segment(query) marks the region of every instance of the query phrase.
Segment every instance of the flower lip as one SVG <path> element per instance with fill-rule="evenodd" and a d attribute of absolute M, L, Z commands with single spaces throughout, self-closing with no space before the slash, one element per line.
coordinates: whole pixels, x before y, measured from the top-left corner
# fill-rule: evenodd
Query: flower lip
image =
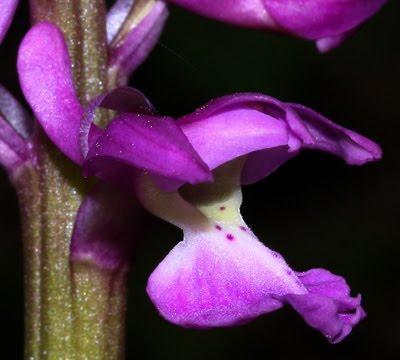
<path fill-rule="evenodd" d="M 150 276 L 147 287 L 148 294 L 162 316 L 173 323 L 181 326 L 195 328 L 208 328 L 243 324 L 261 315 L 277 310 L 285 304 L 291 305 L 304 319 L 312 327 L 318 330 L 332 343 L 339 342 L 350 333 L 353 327 L 366 316 L 360 304 L 362 297 L 351 298 L 349 287 L 344 279 L 323 269 L 315 269 L 301 273 L 294 272 L 280 255 L 264 246 L 249 230 L 245 232 L 238 226 L 233 226 L 225 223 L 217 225 L 202 233 L 186 231 L 184 240 L 177 245 L 158 266 Z"/>

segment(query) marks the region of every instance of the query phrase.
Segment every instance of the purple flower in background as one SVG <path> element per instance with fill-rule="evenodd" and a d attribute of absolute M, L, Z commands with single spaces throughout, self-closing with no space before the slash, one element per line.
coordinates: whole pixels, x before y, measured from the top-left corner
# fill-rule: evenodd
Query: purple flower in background
<path fill-rule="evenodd" d="M 182 228 L 185 238 L 173 249 L 150 276 L 147 291 L 162 316 L 172 322 L 183 326 L 204 328 L 239 324 L 289 304 L 300 314 L 309 325 L 319 330 L 333 343 L 340 342 L 365 315 L 360 303 L 360 296 L 353 298 L 344 279 L 323 269 L 315 269 L 302 273 L 293 271 L 279 254 L 265 247 L 256 237 L 242 219 L 240 209 L 242 198 L 240 186 L 260 180 L 304 149 L 317 149 L 342 157 L 348 164 L 359 165 L 381 158 L 381 151 L 378 145 L 358 134 L 335 124 L 314 111 L 297 104 L 289 104 L 261 94 L 237 94 L 214 100 L 193 113 L 175 121 L 171 118 L 158 116 L 151 105 L 140 92 L 123 87 L 96 99 L 85 112 L 75 95 L 67 49 L 60 30 L 48 23 L 42 23 L 32 28 L 21 45 L 18 60 L 18 68 L 22 89 L 40 124 L 56 145 L 75 162 L 83 166 L 85 173 L 122 186 L 127 192 L 134 191 L 144 207 L 153 213 Z M 90 256 L 93 246 L 101 249 L 99 257 L 108 264 L 117 262 L 115 253 L 84 239 L 83 245 L 74 247 L 73 257 Z M 90 123 L 97 106 L 117 110 L 117 115 L 104 130 Z M 104 230 L 101 226 L 92 226 L 89 233 L 102 234 Z M 75 241 L 87 238 L 82 225 Z M 85 219 L 87 212 L 84 206 L 80 212 Z M 96 209 L 88 198 L 89 210 Z"/>
<path fill-rule="evenodd" d="M 365 21 L 372 16 L 388 1 L 385 0 L 264 0 L 165 0 L 168 2 L 179 5 L 202 15 L 226 22 L 241 26 L 262 29 L 267 29 L 289 34 L 306 39 L 316 41 L 318 49 L 322 52 L 328 51 L 337 46 L 352 32 Z"/>
<path fill-rule="evenodd" d="M 12 181 L 14 181 L 19 168 L 23 165 L 34 160 L 33 153 L 33 146 L 30 137 L 32 130 L 32 120 L 15 98 L 0 84 L 0 164 L 4 166 L 8 173 Z M 10 26 L 18 4 L 18 0 L 5 0 L 1 2 L 0 13 L 0 45 L 3 40 L 6 33 Z"/>
<path fill-rule="evenodd" d="M 17 6 L 19 2 L 18 0 L 2 0 L 1 6 L 0 9 L 0 43 L 2 42 L 7 31 L 10 25 L 11 25 L 12 19 L 16 10 Z"/>

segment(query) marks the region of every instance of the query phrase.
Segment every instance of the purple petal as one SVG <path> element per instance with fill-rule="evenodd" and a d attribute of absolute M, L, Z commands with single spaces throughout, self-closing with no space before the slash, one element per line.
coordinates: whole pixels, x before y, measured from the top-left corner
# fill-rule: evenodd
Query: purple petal
<path fill-rule="evenodd" d="M 151 8 L 148 14 L 119 41 L 110 47 L 110 57 L 109 61 L 111 69 L 118 69 L 119 84 L 125 84 L 128 78 L 133 71 L 142 64 L 157 43 L 162 31 L 168 15 L 168 12 L 165 3 L 162 1 L 157 1 Z"/>
<path fill-rule="evenodd" d="M 115 118 L 107 128 L 104 133 L 89 150 L 84 167 L 85 175 L 97 175 L 103 172 L 104 163 L 108 165 L 113 161 L 118 164 L 125 164 L 140 170 L 148 171 L 153 174 L 162 176 L 172 180 L 177 180 L 193 184 L 211 180 L 211 174 L 208 168 L 196 153 L 183 133 L 172 119 L 138 114 L 129 114 L 123 113 Z"/>
<path fill-rule="evenodd" d="M 10 26 L 19 1 L 17 0 L 2 0 L 0 12 L 0 43 L 2 42 L 7 31 Z"/>
<path fill-rule="evenodd" d="M 388 0 L 310 0 L 306 1 L 296 0 L 264 0 L 265 6 L 269 14 L 279 26 L 291 33 L 304 38 L 315 40 L 344 34 L 358 26 L 377 12 Z"/>
<path fill-rule="evenodd" d="M 244 323 L 262 314 L 273 311 L 281 307 L 282 303 L 278 298 L 287 294 L 305 294 L 306 290 L 298 281 L 296 276 L 283 259 L 267 248 L 261 243 L 249 232 L 242 231 L 239 226 L 235 227 L 219 224 L 210 230 L 203 233 L 187 232 L 183 241 L 176 246 L 158 266 L 150 276 L 147 287 L 147 291 L 151 299 L 163 317 L 176 324 L 187 327 L 204 328 L 226 326 Z"/>
<path fill-rule="evenodd" d="M 377 160 L 382 157 L 382 153 L 381 149 L 377 144 L 366 138 L 350 130 L 336 124 L 321 115 L 310 109 L 301 105 L 295 104 L 288 104 L 295 113 L 289 113 L 288 117 L 288 121 L 293 131 L 302 141 L 305 148 L 321 150 L 343 158 L 349 165 L 361 165 L 367 162 Z"/>
<path fill-rule="evenodd" d="M 330 342 L 334 343 L 338 343 L 350 333 L 353 327 L 359 323 L 366 315 L 361 306 L 361 295 L 353 299 L 350 295 L 350 290 L 344 278 L 333 274 L 326 270 L 322 269 L 314 269 L 304 273 L 298 273 L 297 275 L 307 289 L 309 294 L 301 295 L 288 295 L 283 298 L 304 318 L 308 325 L 315 328 L 327 337 Z"/>
<path fill-rule="evenodd" d="M 284 154 L 288 160 L 301 146 L 298 139 L 293 135 L 285 121 L 286 111 L 285 104 L 273 98 L 260 94 L 244 93 L 222 97 L 210 102 L 193 113 L 178 120 L 179 125 L 194 147 L 208 166 L 212 169 L 237 157 L 250 154 L 244 168 L 244 183 L 250 183 L 249 179 L 260 179 L 256 173 L 265 175 L 285 161 L 280 154 Z M 265 155 L 261 163 L 259 154 L 260 150 Z"/>
<path fill-rule="evenodd" d="M 95 142 L 102 132 L 97 126 L 93 125 L 96 110 L 100 107 L 121 112 L 131 112 L 139 114 L 143 114 L 152 115 L 156 113 L 155 109 L 148 99 L 139 90 L 127 87 L 119 87 L 99 96 L 93 100 L 85 110 L 84 116 L 82 117 L 80 129 L 80 144 L 82 153 L 85 159 L 89 150 L 89 149 Z"/>
<path fill-rule="evenodd" d="M 218 112 L 200 120 L 182 124 L 182 129 L 199 155 L 207 164 L 211 170 L 233 159 L 255 151 L 284 146 L 287 147 L 289 134 L 289 131 L 285 123 L 256 109 L 246 108 L 241 109 L 235 109 Z M 194 112 L 194 116 L 198 115 Z"/>
<path fill-rule="evenodd" d="M 111 43 L 118 33 L 127 17 L 135 2 L 135 0 L 117 0 L 109 11 L 107 15 L 106 27 L 107 29 L 107 39 L 108 43 Z"/>
<path fill-rule="evenodd" d="M 140 211 L 134 198 L 112 187 L 102 183 L 97 183 L 85 198 L 80 207 L 75 224 L 71 244 L 71 257 L 73 261 L 90 261 L 103 268 L 114 270 L 126 264 L 130 259 L 135 239 L 139 226 L 139 220 L 138 215 Z"/>
<path fill-rule="evenodd" d="M 8 122 L 14 129 L 18 134 L 25 138 L 30 137 L 33 131 L 34 122 L 32 118 L 19 103 L 4 87 L 0 85 L 0 113 Z"/>
<path fill-rule="evenodd" d="M 349 35 L 346 33 L 347 34 L 322 38 L 316 41 L 316 45 L 319 52 L 322 53 L 326 53 L 338 47 L 346 40 Z"/>
<path fill-rule="evenodd" d="M 0 164 L 4 166 L 10 175 L 21 165 L 28 160 L 32 158 L 31 151 L 31 146 L 29 142 L 21 137 L 5 119 L 4 120 L 0 113 Z"/>
<path fill-rule="evenodd" d="M 66 155 L 78 164 L 82 163 L 83 159 L 79 145 L 79 135 L 80 121 L 83 114 L 83 109 L 77 97 L 74 87 L 68 50 L 61 31 L 53 24 L 45 22 L 35 25 L 24 38 L 19 50 L 17 66 L 22 90 L 36 117 L 49 137 L 60 149 Z"/>
<path fill-rule="evenodd" d="M 221 21 L 241 26 L 253 28 L 257 28 L 274 27 L 274 23 L 266 10 L 262 0 L 191 0 L 168 0 L 166 1 L 183 7 L 198 14 L 212 18 Z"/>
<path fill-rule="evenodd" d="M 202 232 L 186 231 L 184 240 L 175 247 L 158 266 L 150 276 L 147 287 L 148 294 L 162 316 L 171 322 L 184 327 L 205 328 L 227 326 L 244 323 L 256 317 L 280 308 L 284 303 L 288 303 L 299 313 L 310 326 L 317 329 L 333 343 L 340 342 L 365 315 L 360 305 L 361 297 L 350 298 L 350 290 L 344 279 L 323 269 L 314 269 L 304 273 L 295 273 L 279 254 L 267 248 L 246 228 L 222 223 Z"/>
<path fill-rule="evenodd" d="M 242 183 L 247 184 L 255 182 L 266 176 L 297 154 L 302 147 L 330 152 L 345 159 L 348 164 L 360 165 L 366 162 L 376 160 L 381 157 L 381 151 L 378 145 L 352 131 L 339 126 L 307 108 L 299 105 L 283 103 L 273 98 L 259 94 L 244 93 L 228 96 L 212 101 L 194 112 L 177 121 L 195 149 L 211 169 L 215 168 L 239 156 L 248 155 L 242 174 Z"/>

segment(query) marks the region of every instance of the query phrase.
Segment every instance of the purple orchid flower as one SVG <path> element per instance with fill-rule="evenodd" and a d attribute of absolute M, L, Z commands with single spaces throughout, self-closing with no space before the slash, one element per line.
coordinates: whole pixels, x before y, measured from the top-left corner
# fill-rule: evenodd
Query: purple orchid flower
<path fill-rule="evenodd" d="M 96 139 L 104 139 L 104 131 L 96 126 L 85 126 L 84 108 L 80 103 L 74 88 L 68 50 L 61 31 L 51 23 L 39 23 L 30 30 L 21 44 L 18 57 L 18 70 L 22 89 L 26 98 L 31 106 L 37 119 L 47 134 L 66 156 L 79 165 L 94 166 L 95 162 L 85 161 L 86 155 L 83 143 L 93 144 Z M 109 131 L 117 124 L 133 126 L 140 136 L 135 144 L 129 144 L 129 138 L 119 137 L 119 142 L 111 144 L 118 151 L 119 147 L 134 146 L 136 155 L 126 161 L 139 170 L 147 171 L 160 180 L 164 177 L 170 181 L 194 183 L 211 180 L 211 172 L 192 147 L 180 128 L 171 118 L 165 118 L 163 122 L 152 116 L 138 117 L 134 114 L 122 114 L 115 118 Z M 71 244 L 72 260 L 93 259 L 97 264 L 108 268 L 120 266 L 127 257 L 126 250 L 130 232 L 126 230 L 124 226 L 132 227 L 135 218 L 131 211 L 127 211 L 128 204 L 134 208 L 134 200 L 127 193 L 122 196 L 110 196 L 111 189 L 103 184 L 98 184 L 87 196 L 79 209 Z M 108 161 L 110 165 L 102 179 L 107 180 L 113 179 L 132 187 L 134 172 L 122 164 L 118 165 L 110 158 L 102 163 Z M 131 103 L 131 108 L 148 112 L 152 110 L 145 106 L 141 109 L 141 102 L 136 105 Z M 122 102 L 128 94 L 123 89 L 114 97 Z M 119 239 L 114 242 L 108 241 L 110 234 Z M 135 90 L 133 95 L 140 98 L 141 94 Z M 105 213 L 109 216 L 105 226 Z M 90 109 L 85 116 L 90 118 Z M 113 213 L 105 209 L 115 209 Z M 162 152 L 164 157 L 158 156 Z M 92 146 L 89 151 L 94 151 Z"/>
<path fill-rule="evenodd" d="M 125 88 L 97 98 L 85 113 L 75 94 L 66 45 L 59 30 L 49 23 L 42 23 L 31 29 L 20 46 L 18 68 L 22 89 L 38 120 L 53 142 L 71 159 L 82 166 L 87 174 L 124 185 L 127 190 L 134 189 L 143 206 L 153 213 L 182 228 L 184 232 L 184 240 L 173 249 L 150 276 L 147 291 L 162 316 L 172 322 L 183 326 L 204 328 L 239 324 L 289 304 L 300 313 L 309 325 L 319 330 L 333 343 L 340 342 L 365 315 L 360 303 L 360 296 L 353 298 L 344 279 L 322 268 L 299 273 L 292 270 L 281 256 L 263 245 L 244 222 L 240 214 L 241 194 L 240 185 L 260 180 L 299 152 L 302 148 L 322 150 L 340 156 L 349 164 L 358 165 L 381 158 L 381 151 L 378 145 L 352 131 L 339 126 L 307 108 L 296 104 L 287 104 L 261 94 L 238 94 L 217 99 L 189 115 L 174 121 L 170 118 L 158 116 L 147 100 L 139 92 Z M 106 129 L 100 129 L 90 123 L 96 105 L 120 111 Z M 93 243 L 85 240 L 85 258 Z M 111 252 L 112 259 L 106 263 L 115 263 L 115 252 Z M 211 179 L 211 169 L 214 175 L 214 183 L 208 183 Z M 102 255 L 109 253 L 101 246 Z M 95 225 L 94 233 L 102 232 Z"/>
<path fill-rule="evenodd" d="M 302 38 L 315 41 L 319 50 L 324 53 L 341 44 L 345 38 L 365 21 L 372 16 L 385 4 L 388 0 L 310 0 L 306 1 L 300 0 L 221 0 L 217 1 L 211 0 L 165 0 L 197 13 L 214 19 L 241 26 L 260 29 L 266 29 L 289 34 Z"/>

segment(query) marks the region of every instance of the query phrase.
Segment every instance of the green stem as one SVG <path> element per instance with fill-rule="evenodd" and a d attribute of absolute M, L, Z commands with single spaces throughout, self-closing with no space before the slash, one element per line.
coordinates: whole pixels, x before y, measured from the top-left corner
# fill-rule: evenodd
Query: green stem
<path fill-rule="evenodd" d="M 24 240 L 26 334 L 25 339 L 25 358 L 30 360 L 45 359 L 79 359 L 102 360 L 123 359 L 125 302 L 126 288 L 126 268 L 112 273 L 89 263 L 70 263 L 70 240 L 77 211 L 88 186 L 83 180 L 79 170 L 54 147 L 42 132 L 37 133 L 37 163 L 34 168 L 24 168 L 18 177 Z M 87 104 L 93 97 L 107 89 L 106 65 L 105 0 L 30 0 L 32 23 L 46 20 L 58 25 L 64 32 L 72 62 L 76 89 L 83 104 Z M 106 123 L 108 118 L 104 114 L 96 118 L 97 122 Z"/>

